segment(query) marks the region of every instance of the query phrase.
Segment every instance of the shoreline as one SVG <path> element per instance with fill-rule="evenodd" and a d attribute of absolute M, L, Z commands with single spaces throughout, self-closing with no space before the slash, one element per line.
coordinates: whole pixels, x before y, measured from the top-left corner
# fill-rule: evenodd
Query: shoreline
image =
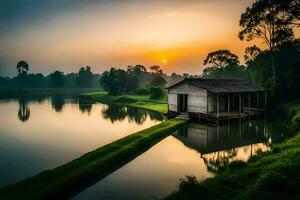
<path fill-rule="evenodd" d="M 24 199 L 61 199 L 68 198 L 79 192 L 98 181 L 102 178 L 124 165 L 141 154 L 166 137 L 172 132 L 186 123 L 184 120 L 172 119 L 130 135 L 95 150 L 87 153 L 80 157 L 70 162 L 56 168 L 44 171 L 37 175 L 11 185 L 0 188 L 0 199 Z"/>
<path fill-rule="evenodd" d="M 149 97 L 145 95 L 130 95 L 112 96 L 108 96 L 106 92 L 98 92 L 94 93 L 91 93 L 81 94 L 80 97 L 85 98 L 91 99 L 98 102 L 108 104 L 113 104 L 127 106 L 135 107 L 149 110 L 158 112 L 162 114 L 166 113 L 167 111 L 167 100 L 163 98 L 161 99 L 156 100 L 152 99 L 149 99 Z"/>
<path fill-rule="evenodd" d="M 165 198 L 165 200 L 182 200 L 196 199 L 200 194 L 202 199 L 207 199 L 211 200 L 218 199 L 300 199 L 300 194 L 297 187 L 300 183 L 300 102 L 291 102 L 281 106 L 280 115 L 286 116 L 278 123 L 282 123 L 291 130 L 294 134 L 291 138 L 279 144 L 273 146 L 269 152 L 261 152 L 246 162 L 240 161 L 235 161 L 218 171 L 214 177 L 203 181 L 197 180 L 193 177 L 187 177 L 180 185 L 177 191 Z"/>

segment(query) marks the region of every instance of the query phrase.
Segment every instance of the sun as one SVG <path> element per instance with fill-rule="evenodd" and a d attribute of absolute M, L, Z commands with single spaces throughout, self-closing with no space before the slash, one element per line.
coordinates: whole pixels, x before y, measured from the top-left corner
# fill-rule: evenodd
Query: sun
<path fill-rule="evenodd" d="M 167 59 L 163 59 L 163 63 L 166 64 L 167 63 Z"/>

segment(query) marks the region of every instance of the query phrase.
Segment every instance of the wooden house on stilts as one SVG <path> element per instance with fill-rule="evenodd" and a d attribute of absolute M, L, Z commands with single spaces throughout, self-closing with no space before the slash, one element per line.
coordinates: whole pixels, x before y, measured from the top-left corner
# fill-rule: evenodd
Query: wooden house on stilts
<path fill-rule="evenodd" d="M 258 88 L 243 80 L 231 79 L 213 79 L 191 78 L 185 78 L 185 79 L 168 87 L 168 115 L 171 116 L 184 115 L 190 118 L 195 117 L 214 121 L 218 121 L 224 119 L 240 118 L 258 114 L 267 110 L 267 90 L 260 88 Z"/>

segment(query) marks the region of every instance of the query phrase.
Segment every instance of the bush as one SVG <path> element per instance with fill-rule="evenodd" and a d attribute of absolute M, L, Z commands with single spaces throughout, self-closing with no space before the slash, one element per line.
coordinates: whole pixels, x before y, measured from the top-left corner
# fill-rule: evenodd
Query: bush
<path fill-rule="evenodd" d="M 158 99 L 164 96 L 164 90 L 162 88 L 158 87 L 151 87 L 150 90 L 150 99 Z"/>
<path fill-rule="evenodd" d="M 113 100 L 113 102 L 117 102 L 118 104 L 118 102 L 123 103 L 134 103 L 138 101 L 135 99 L 133 99 L 129 97 L 125 96 L 122 96 L 118 98 Z"/>
<path fill-rule="evenodd" d="M 149 95 L 150 91 L 149 93 L 149 89 L 145 88 L 141 87 L 143 88 L 138 88 L 136 92 L 138 95 Z"/>

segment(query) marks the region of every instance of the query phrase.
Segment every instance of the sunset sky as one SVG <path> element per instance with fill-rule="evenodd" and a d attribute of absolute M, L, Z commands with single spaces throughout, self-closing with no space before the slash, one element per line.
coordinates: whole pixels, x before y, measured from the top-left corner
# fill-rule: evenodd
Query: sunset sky
<path fill-rule="evenodd" d="M 241 42 L 237 36 L 240 29 L 238 23 L 242 12 L 254 2 L 252 0 L 152 0 L 47 0 L 2 0 L 0 8 L 0 75 L 16 76 L 16 63 L 20 60 L 26 60 L 30 65 L 30 73 L 42 73 L 47 74 L 56 70 L 67 72 L 75 72 L 82 66 L 90 65 L 96 74 L 112 67 L 124 68 L 129 65 L 141 64 L 146 66 L 155 65 L 160 65 L 166 73 L 182 73 L 201 74 L 203 67 L 203 60 L 210 51 L 221 49 L 227 49 L 239 55 L 241 60 L 246 46 L 251 46 L 246 42 Z"/>

